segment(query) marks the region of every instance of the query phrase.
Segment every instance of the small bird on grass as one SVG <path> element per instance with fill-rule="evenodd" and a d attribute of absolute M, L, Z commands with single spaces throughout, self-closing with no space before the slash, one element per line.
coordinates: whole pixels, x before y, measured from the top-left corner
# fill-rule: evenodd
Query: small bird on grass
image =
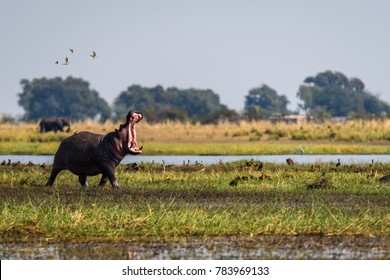
<path fill-rule="evenodd" d="M 331 188 L 333 187 L 333 186 L 330 180 L 325 176 L 325 172 L 323 172 L 321 176 L 314 182 L 306 185 L 307 188 L 310 189 Z"/>
<path fill-rule="evenodd" d="M 241 178 L 240 176 L 237 176 L 229 182 L 229 185 L 232 186 L 237 186 L 238 182 L 242 179 Z"/>
<path fill-rule="evenodd" d="M 292 160 L 294 159 L 288 158 L 287 157 L 286 161 L 288 165 L 293 165 L 296 163 Z"/>
<path fill-rule="evenodd" d="M 246 161 L 245 163 L 247 167 L 251 167 L 253 165 L 254 161 L 252 158 L 250 161 Z"/>
<path fill-rule="evenodd" d="M 390 175 L 386 175 L 384 176 L 379 179 L 379 183 L 389 183 L 390 181 Z"/>
<path fill-rule="evenodd" d="M 263 170 L 264 165 L 263 162 L 259 161 L 255 164 L 255 168 L 259 171 Z"/>

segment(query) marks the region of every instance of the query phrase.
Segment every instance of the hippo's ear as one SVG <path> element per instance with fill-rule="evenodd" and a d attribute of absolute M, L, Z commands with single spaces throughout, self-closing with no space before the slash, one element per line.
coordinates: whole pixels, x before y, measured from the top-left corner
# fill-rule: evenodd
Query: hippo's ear
<path fill-rule="evenodd" d="M 115 129 L 116 132 L 117 130 L 117 132 L 122 130 L 122 129 L 126 128 L 126 124 L 120 124 L 119 129 L 120 130 Z"/>

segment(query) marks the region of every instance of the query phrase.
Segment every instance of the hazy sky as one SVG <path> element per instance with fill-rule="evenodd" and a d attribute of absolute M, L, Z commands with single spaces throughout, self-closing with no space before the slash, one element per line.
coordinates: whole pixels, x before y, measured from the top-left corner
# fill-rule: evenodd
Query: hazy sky
<path fill-rule="evenodd" d="M 47 0 L 0 0 L 0 114 L 22 115 L 23 111 L 17 104 L 17 94 L 21 92 L 20 80 L 47 77 L 79 77 L 89 82 L 91 87 L 110 103 L 132 83 L 150 87 L 158 84 L 167 87 L 211 89 L 219 95 L 222 103 L 233 109 L 242 110 L 245 98 L 250 89 L 265 84 L 273 88 L 280 94 L 285 94 L 291 102 L 289 109 L 297 109 L 296 93 L 305 78 L 326 70 L 341 71 L 348 77 L 359 77 L 371 93 L 379 95 L 381 99 L 390 103 L 390 1 L 386 0 L 283 0 L 231 0 L 129 0 L 125 1 Z M 94 49 L 98 58 L 93 60 L 89 55 Z M 65 55 L 69 57 L 70 65 L 64 66 Z M 74 54 L 70 54 L 69 48 L 74 48 Z"/>

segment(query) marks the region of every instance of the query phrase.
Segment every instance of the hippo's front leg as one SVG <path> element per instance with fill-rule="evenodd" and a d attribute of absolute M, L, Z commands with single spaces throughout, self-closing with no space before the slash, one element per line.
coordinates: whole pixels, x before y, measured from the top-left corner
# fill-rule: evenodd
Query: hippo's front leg
<path fill-rule="evenodd" d="M 119 185 L 116 179 L 114 172 L 114 168 L 109 167 L 105 167 L 104 169 L 103 176 L 101 180 L 102 183 L 103 178 L 106 177 L 105 181 L 106 181 L 108 177 L 108 179 L 110 182 L 113 188 L 119 188 Z"/>
<path fill-rule="evenodd" d="M 113 188 L 118 188 L 119 189 L 120 188 L 118 183 L 115 178 L 114 176 L 113 180 L 109 179 L 111 184 Z"/>

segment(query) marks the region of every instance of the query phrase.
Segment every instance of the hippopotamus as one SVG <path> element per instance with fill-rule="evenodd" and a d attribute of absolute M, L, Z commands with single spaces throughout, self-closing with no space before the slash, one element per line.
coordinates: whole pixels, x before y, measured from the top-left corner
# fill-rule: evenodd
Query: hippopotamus
<path fill-rule="evenodd" d="M 70 130 L 70 125 L 69 121 L 64 118 L 43 118 L 39 123 L 39 132 L 42 133 L 52 131 L 56 132 L 59 131 L 63 132 L 65 127 L 67 127 L 66 132 L 69 132 Z"/>
<path fill-rule="evenodd" d="M 94 176 L 102 174 L 99 186 L 104 186 L 108 179 L 113 187 L 120 188 L 113 171 L 127 154 L 137 155 L 142 153 L 142 147 L 138 147 L 136 137 L 135 125 L 143 119 L 143 114 L 139 112 L 129 111 L 126 118 L 126 122 L 120 125 L 118 129 L 105 135 L 97 134 L 90 132 L 77 132 L 62 141 L 54 157 L 54 160 L 50 176 L 45 186 L 52 186 L 58 173 L 63 170 L 68 170 L 79 177 L 79 181 L 83 190 L 88 187 L 87 176 Z"/>

